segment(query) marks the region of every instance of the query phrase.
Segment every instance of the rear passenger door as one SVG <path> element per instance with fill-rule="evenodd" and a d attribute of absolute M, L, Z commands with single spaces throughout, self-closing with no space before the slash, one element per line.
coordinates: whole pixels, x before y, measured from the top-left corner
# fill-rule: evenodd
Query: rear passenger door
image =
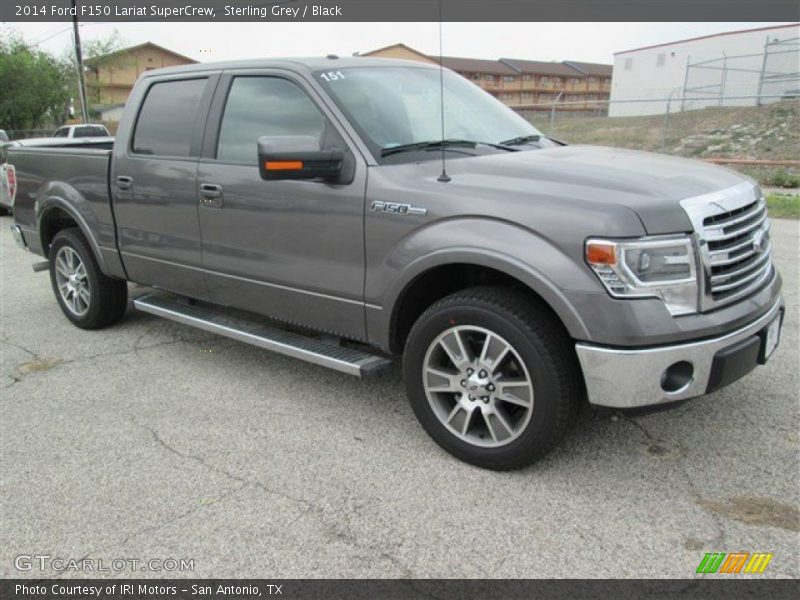
<path fill-rule="evenodd" d="M 210 298 L 215 302 L 295 322 L 350 338 L 365 337 L 363 293 L 364 277 L 364 205 L 367 166 L 311 87 L 300 77 L 284 70 L 228 72 L 221 77 L 210 114 L 198 174 L 199 211 L 203 242 L 203 263 L 207 273 Z M 259 136 L 315 136 L 323 149 L 339 147 L 356 163 L 353 182 L 340 184 L 318 180 L 264 181 L 259 174 L 257 143 Z"/>
<path fill-rule="evenodd" d="M 199 298 L 206 297 L 205 281 L 202 272 L 201 244 L 196 189 L 196 172 L 206 117 L 218 76 L 185 76 L 181 78 L 157 79 L 144 89 L 137 90 L 138 97 L 129 99 L 129 103 L 140 103 L 138 114 L 125 116 L 115 143 L 111 182 L 119 246 L 123 262 L 130 280 Z"/>

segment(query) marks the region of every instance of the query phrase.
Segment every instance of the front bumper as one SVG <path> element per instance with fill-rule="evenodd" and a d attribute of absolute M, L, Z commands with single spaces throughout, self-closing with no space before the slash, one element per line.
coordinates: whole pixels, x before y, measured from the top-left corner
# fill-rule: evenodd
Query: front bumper
<path fill-rule="evenodd" d="M 751 323 L 735 331 L 719 337 L 684 343 L 647 348 L 625 349 L 611 348 L 582 343 L 576 344 L 576 350 L 582 368 L 590 403 L 615 408 L 630 408 L 667 403 L 699 396 L 730 383 L 750 371 L 757 363 L 750 350 L 756 344 L 750 339 L 760 335 L 777 318 L 782 319 L 783 302 L 780 296 L 769 311 Z M 724 375 L 720 373 L 721 368 L 729 370 Z M 738 354 L 731 360 L 732 353 Z"/>

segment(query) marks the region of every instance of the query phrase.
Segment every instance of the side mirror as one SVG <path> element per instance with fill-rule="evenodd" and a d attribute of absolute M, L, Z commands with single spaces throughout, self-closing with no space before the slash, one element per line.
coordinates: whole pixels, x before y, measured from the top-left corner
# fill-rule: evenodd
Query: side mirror
<path fill-rule="evenodd" d="M 258 139 L 258 152 L 261 177 L 265 180 L 283 180 L 316 179 L 338 180 L 342 172 L 344 157 L 343 151 L 337 148 L 326 150 L 321 150 L 317 138 L 310 136 L 265 136 Z"/>

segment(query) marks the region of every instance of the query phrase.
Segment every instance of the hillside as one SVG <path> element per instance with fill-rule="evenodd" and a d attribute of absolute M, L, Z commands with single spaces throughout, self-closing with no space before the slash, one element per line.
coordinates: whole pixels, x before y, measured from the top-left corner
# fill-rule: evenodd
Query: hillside
<path fill-rule="evenodd" d="M 659 152 L 694 158 L 708 158 L 712 157 L 769 160 L 800 160 L 800 101 L 792 100 L 759 107 L 716 107 L 670 114 L 665 145 L 664 140 L 665 116 L 661 115 L 638 117 L 572 117 L 567 112 L 556 113 L 555 126 L 551 131 L 549 114 L 535 115 L 531 120 L 541 131 L 570 143 L 606 145 Z M 781 187 L 796 187 L 800 185 L 800 169 L 793 167 L 736 167 L 758 178 L 763 184 Z"/>

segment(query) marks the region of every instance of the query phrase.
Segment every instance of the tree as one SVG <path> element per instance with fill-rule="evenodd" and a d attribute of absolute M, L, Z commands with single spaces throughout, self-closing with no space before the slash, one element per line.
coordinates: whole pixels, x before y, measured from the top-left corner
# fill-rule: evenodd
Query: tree
<path fill-rule="evenodd" d="M 67 65 L 46 52 L 41 51 L 27 45 L 19 35 L 12 31 L 3 32 L 0 42 L 0 128 L 10 130 L 19 130 L 40 128 L 46 125 L 61 124 L 68 112 L 70 101 L 70 79 Z"/>

